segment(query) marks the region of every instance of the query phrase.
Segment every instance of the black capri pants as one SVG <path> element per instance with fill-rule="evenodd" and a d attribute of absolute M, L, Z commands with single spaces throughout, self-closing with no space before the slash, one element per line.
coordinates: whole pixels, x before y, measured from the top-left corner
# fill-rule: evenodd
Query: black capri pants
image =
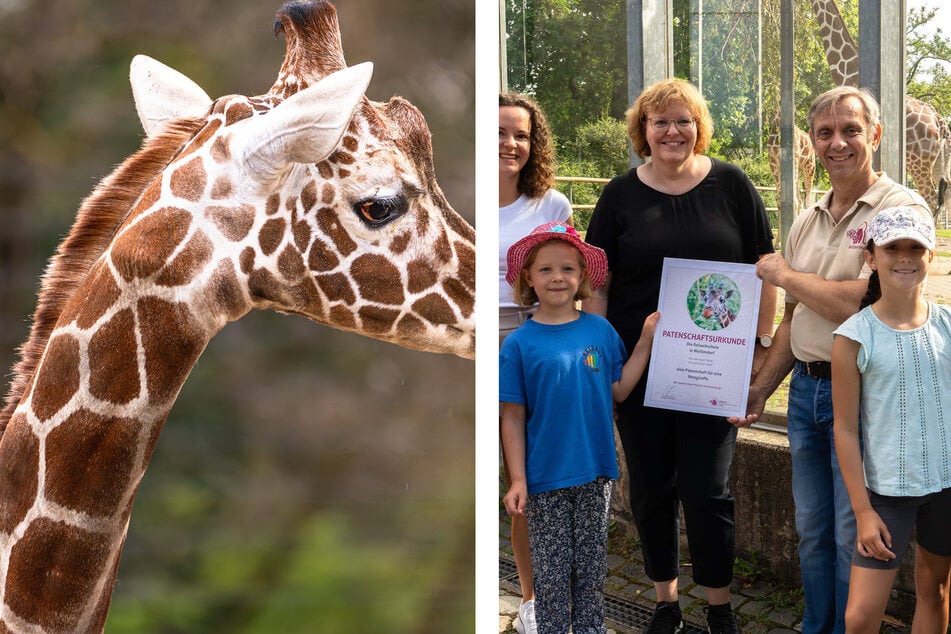
<path fill-rule="evenodd" d="M 617 426 L 629 473 L 631 510 L 638 530 L 647 576 L 655 582 L 673 581 L 679 575 L 680 508 L 682 504 L 694 581 L 701 586 L 716 588 L 728 586 L 732 582 L 735 551 L 734 502 L 729 486 L 730 470 L 734 453 L 737 429 L 721 417 L 647 407 L 643 407 L 645 382 L 641 381 L 629 398 L 617 407 Z"/>

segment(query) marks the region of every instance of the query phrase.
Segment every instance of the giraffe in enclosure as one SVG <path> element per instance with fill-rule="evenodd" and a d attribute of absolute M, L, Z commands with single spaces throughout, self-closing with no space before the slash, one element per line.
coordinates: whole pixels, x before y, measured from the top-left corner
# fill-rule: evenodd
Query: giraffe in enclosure
<path fill-rule="evenodd" d="M 810 204 L 814 182 L 816 156 L 809 135 L 798 127 L 794 125 L 794 161 L 799 179 L 798 185 L 794 188 L 793 201 L 794 217 L 801 211 L 804 206 Z M 767 139 L 768 156 L 770 169 L 776 185 L 777 202 L 782 214 L 781 203 L 780 144 L 779 116 L 777 111 Z M 804 196 L 800 198 L 800 187 Z"/>
<path fill-rule="evenodd" d="M 429 129 L 418 109 L 400 98 L 377 104 L 364 97 L 372 73 L 370 63 L 346 67 L 334 6 L 324 1 L 287 3 L 278 13 L 274 29 L 285 36 L 287 51 L 275 85 L 262 97 L 228 96 L 212 101 L 197 85 L 173 70 L 141 55 L 133 61 L 130 75 L 137 110 L 147 135 L 142 148 L 115 169 L 82 204 L 72 230 L 59 247 L 44 276 L 30 337 L 22 348 L 0 427 L 0 632 L 99 632 L 104 628 L 133 501 L 163 425 L 184 381 L 210 339 L 227 323 L 258 307 L 301 315 L 319 323 L 420 350 L 474 357 L 474 231 L 449 205 L 436 182 Z"/>
<path fill-rule="evenodd" d="M 938 194 L 947 188 L 948 181 L 944 180 L 949 170 L 947 153 L 942 151 L 941 118 L 932 105 L 908 96 L 905 103 L 906 170 L 936 218 L 947 207 L 946 197 Z M 859 76 L 859 54 L 858 47 L 851 36 L 834 0 L 812 0 L 812 6 L 815 17 L 820 27 L 820 33 L 832 77 L 837 86 L 858 86 Z"/>

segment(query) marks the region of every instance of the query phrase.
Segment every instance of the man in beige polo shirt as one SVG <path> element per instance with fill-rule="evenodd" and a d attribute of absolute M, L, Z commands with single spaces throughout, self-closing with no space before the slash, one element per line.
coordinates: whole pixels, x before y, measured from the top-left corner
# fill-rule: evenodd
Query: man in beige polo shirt
<path fill-rule="evenodd" d="M 810 136 L 818 158 L 830 177 L 831 189 L 822 199 L 795 218 L 783 254 L 766 254 L 757 265 L 758 276 L 786 291 L 784 315 L 773 336 L 768 355 L 750 387 L 747 418 L 729 421 L 741 427 L 757 421 L 768 397 L 792 369 L 787 422 L 793 470 L 793 491 L 805 606 L 802 634 L 843 633 L 850 565 L 855 539 L 855 521 L 834 452 L 831 383 L 832 331 L 859 308 L 870 273 L 863 256 L 868 222 L 882 209 L 898 205 L 916 206 L 930 216 L 923 198 L 872 169 L 872 157 L 881 140 L 880 108 L 869 92 L 850 87 L 838 87 L 816 97 L 809 111 Z"/>

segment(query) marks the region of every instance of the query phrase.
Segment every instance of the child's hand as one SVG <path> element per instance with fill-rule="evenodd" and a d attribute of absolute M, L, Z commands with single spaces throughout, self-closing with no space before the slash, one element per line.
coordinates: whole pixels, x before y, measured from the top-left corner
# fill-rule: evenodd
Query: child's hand
<path fill-rule="evenodd" d="M 660 315 L 659 311 L 655 311 L 646 317 L 644 323 L 640 337 L 641 340 L 649 344 L 652 342 L 653 338 Z"/>
<path fill-rule="evenodd" d="M 514 482 L 506 494 L 503 498 L 503 502 L 510 516 L 519 515 L 524 515 L 527 498 L 527 490 L 525 486 Z"/>
<path fill-rule="evenodd" d="M 877 559 L 883 561 L 889 561 L 895 559 L 896 555 L 890 550 L 892 542 L 890 534 L 886 526 L 877 513 L 872 509 L 866 509 L 856 513 L 857 534 L 856 543 L 858 552 L 863 556 Z"/>

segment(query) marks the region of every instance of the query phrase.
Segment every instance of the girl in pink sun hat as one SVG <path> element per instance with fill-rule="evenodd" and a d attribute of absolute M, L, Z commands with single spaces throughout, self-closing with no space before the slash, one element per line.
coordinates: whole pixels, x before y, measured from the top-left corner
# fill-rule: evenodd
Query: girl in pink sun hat
<path fill-rule="evenodd" d="M 554 632 L 605 632 L 603 600 L 610 501 L 614 480 L 619 477 L 613 430 L 613 403 L 626 398 L 645 371 L 659 312 L 646 317 L 640 338 L 629 358 L 619 335 L 605 318 L 578 310 L 577 303 L 606 281 L 607 263 L 604 251 L 585 243 L 573 228 L 563 223 L 547 223 L 511 245 L 507 253 L 507 280 L 512 284 L 515 301 L 522 305 L 539 304 L 535 314 L 504 340 L 500 353 L 500 399 L 502 406 L 502 442 L 512 481 L 503 501 L 511 516 L 527 516 L 535 595 L 535 618 L 539 634 Z"/>

